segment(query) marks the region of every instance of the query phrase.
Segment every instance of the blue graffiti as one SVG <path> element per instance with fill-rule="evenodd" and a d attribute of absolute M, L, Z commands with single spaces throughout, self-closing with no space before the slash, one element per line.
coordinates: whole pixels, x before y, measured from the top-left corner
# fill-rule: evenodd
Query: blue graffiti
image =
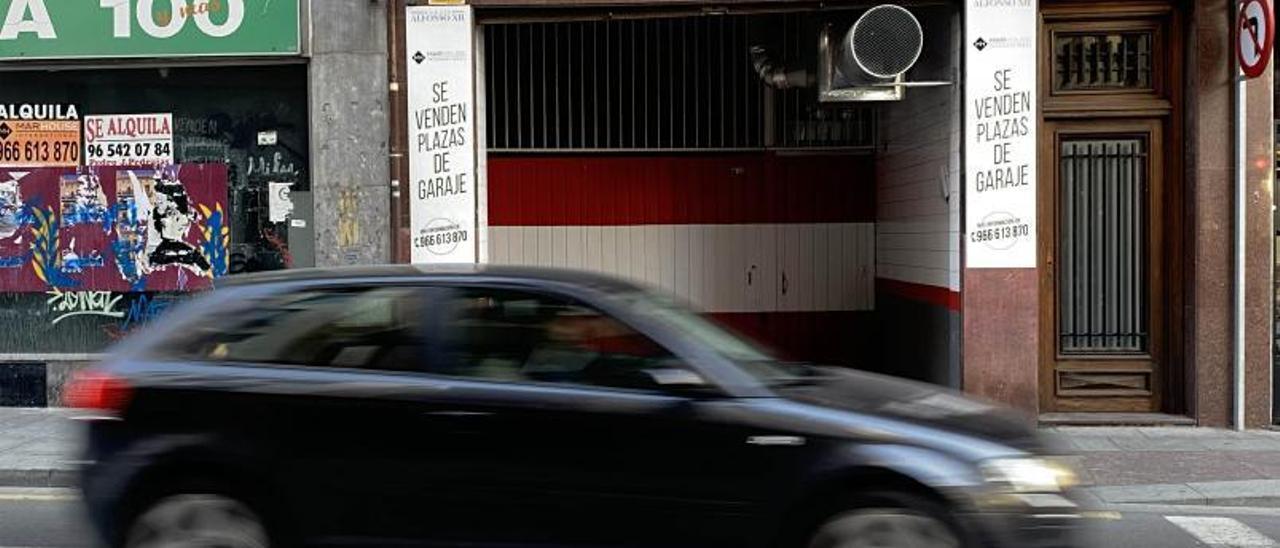
<path fill-rule="evenodd" d="M 62 260 L 61 270 L 66 273 L 83 273 L 85 268 L 91 268 L 102 267 L 105 263 L 104 259 L 97 250 L 93 250 L 88 256 L 82 256 L 64 253 Z"/>
<path fill-rule="evenodd" d="M 135 202 L 132 198 L 127 198 L 112 206 L 111 216 L 116 219 L 117 237 L 111 241 L 111 249 L 121 276 L 130 284 L 132 291 L 140 291 L 145 288 L 146 280 L 137 259 L 145 253 L 145 223 L 139 220 Z"/>
<path fill-rule="evenodd" d="M 63 226 L 70 226 L 89 223 L 101 223 L 106 230 L 110 225 L 106 209 L 102 207 L 91 207 L 80 204 L 75 204 L 70 211 L 64 211 L 62 216 Z"/>
<path fill-rule="evenodd" d="M 112 250 L 120 273 L 130 285 L 132 291 L 140 291 L 145 288 L 146 282 L 135 259 L 143 252 L 144 244 L 141 240 L 132 241 L 125 239 L 117 239 L 112 242 Z"/>
<path fill-rule="evenodd" d="M 131 302 L 121 321 L 121 329 L 126 331 L 130 329 L 153 320 L 175 304 L 172 300 L 141 294 Z"/>
<path fill-rule="evenodd" d="M 219 208 L 209 213 L 205 229 L 207 235 L 202 245 L 204 254 L 210 264 L 211 272 L 214 277 L 226 276 L 228 267 L 227 250 L 223 236 L 223 211 Z"/>

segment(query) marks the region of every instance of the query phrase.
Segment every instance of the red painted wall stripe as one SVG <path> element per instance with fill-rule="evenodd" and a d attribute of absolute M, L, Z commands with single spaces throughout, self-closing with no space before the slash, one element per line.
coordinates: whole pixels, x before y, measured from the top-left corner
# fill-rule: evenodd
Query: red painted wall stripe
<path fill-rule="evenodd" d="M 771 153 L 679 155 L 491 156 L 488 160 L 489 223 L 494 226 L 607 226 L 611 225 L 875 222 L 875 175 L 873 158 L 863 155 L 825 155 L 781 156 Z"/>
<path fill-rule="evenodd" d="M 877 291 L 881 291 L 904 298 L 928 303 L 956 311 L 960 310 L 960 293 L 948 288 L 889 279 L 883 278 L 876 278 Z"/>

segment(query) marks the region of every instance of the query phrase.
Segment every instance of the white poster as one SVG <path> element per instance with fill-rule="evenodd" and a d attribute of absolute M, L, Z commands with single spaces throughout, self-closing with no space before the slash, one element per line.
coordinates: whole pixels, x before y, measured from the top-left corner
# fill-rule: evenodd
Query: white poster
<path fill-rule="evenodd" d="M 168 113 L 156 114 L 97 115 L 84 116 L 85 166 L 153 166 L 174 164 L 172 115 Z"/>
<path fill-rule="evenodd" d="M 468 263 L 476 261 L 477 220 L 474 98 L 473 21 L 470 6 L 412 6 L 407 8 L 406 31 L 407 78 L 411 239 L 413 263 Z"/>
<path fill-rule="evenodd" d="M 274 223 L 281 223 L 286 221 L 293 213 L 294 207 L 291 195 L 291 188 L 294 182 L 268 182 L 268 206 L 269 222 Z"/>
<path fill-rule="evenodd" d="M 967 0 L 965 20 L 967 49 L 965 67 L 965 193 L 965 253 L 967 268 L 1036 268 L 1037 121 L 1036 106 L 1036 0 Z"/>

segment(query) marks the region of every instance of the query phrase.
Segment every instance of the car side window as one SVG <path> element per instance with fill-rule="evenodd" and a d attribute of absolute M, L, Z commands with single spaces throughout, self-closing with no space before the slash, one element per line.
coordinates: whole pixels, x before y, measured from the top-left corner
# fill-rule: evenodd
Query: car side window
<path fill-rule="evenodd" d="M 422 371 L 422 364 L 425 309 L 421 290 L 413 287 L 377 287 L 311 289 L 258 299 L 239 310 L 229 320 L 211 323 L 191 334 L 174 349 L 179 357 L 198 360 L 279 364 L 400 371 Z"/>
<path fill-rule="evenodd" d="M 515 382 L 544 382 L 629 389 L 656 390 L 662 387 L 654 380 L 654 371 L 684 368 L 671 353 L 647 337 L 617 320 L 589 307 L 557 298 L 517 291 L 467 288 L 458 290 L 445 299 L 442 308 L 446 313 L 440 340 L 440 350 L 443 355 L 437 372 L 445 375 Z"/>

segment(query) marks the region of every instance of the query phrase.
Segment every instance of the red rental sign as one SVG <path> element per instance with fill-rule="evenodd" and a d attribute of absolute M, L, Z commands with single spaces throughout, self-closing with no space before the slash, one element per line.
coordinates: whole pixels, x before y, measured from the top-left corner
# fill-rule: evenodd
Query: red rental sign
<path fill-rule="evenodd" d="M 1245 0 L 1240 4 L 1235 29 L 1238 37 L 1236 51 L 1241 70 L 1247 78 L 1254 78 L 1262 75 L 1272 54 L 1274 38 L 1274 20 L 1271 7 L 1267 0 Z"/>

